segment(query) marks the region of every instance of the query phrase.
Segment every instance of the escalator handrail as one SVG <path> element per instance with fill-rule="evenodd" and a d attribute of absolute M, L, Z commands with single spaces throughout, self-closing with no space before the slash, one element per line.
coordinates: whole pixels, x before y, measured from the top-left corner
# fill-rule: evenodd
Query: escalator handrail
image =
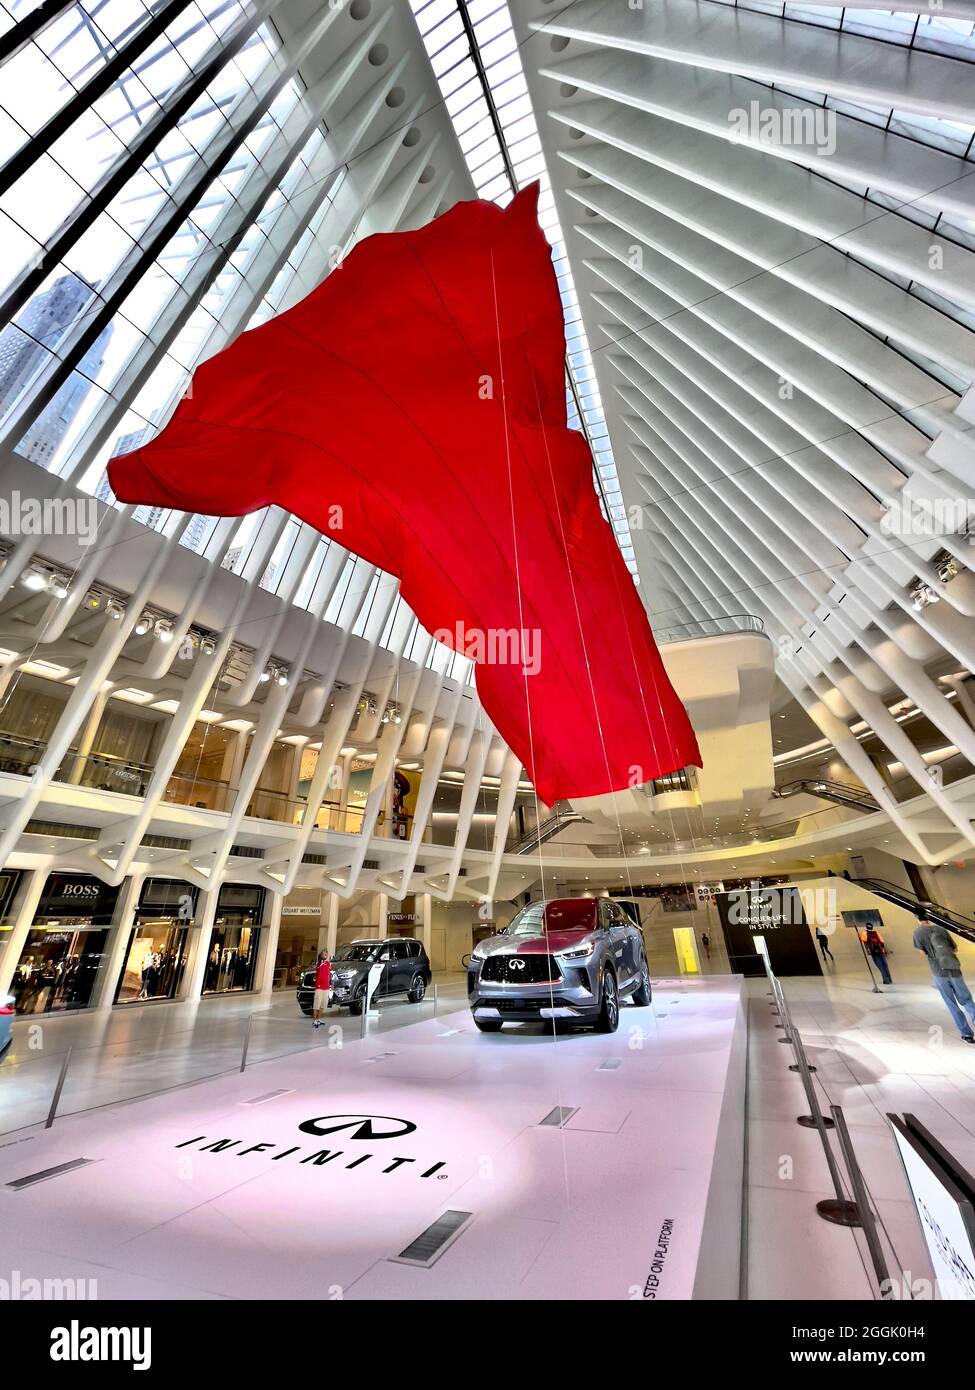
<path fill-rule="evenodd" d="M 930 918 L 938 920 L 950 930 L 956 930 L 970 940 L 975 941 L 975 919 L 946 907 L 929 899 L 924 899 L 894 883 L 880 879 L 866 878 L 850 880 L 856 884 L 892 902 L 916 913 L 922 911 Z"/>

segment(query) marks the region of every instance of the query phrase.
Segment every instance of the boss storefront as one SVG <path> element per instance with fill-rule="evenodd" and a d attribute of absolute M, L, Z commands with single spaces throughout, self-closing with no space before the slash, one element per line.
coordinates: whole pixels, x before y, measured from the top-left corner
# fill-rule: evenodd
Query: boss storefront
<path fill-rule="evenodd" d="M 197 889 L 184 881 L 149 877 L 143 885 L 125 957 L 125 962 L 116 987 L 115 1002 L 119 1004 L 174 999 L 179 993 L 186 965 L 189 930 L 194 925 L 197 897 Z"/>
<path fill-rule="evenodd" d="M 265 890 L 254 885 L 225 884 L 220 890 L 203 983 L 203 994 L 213 994 L 250 991 L 254 987 L 265 907 Z"/>
<path fill-rule="evenodd" d="M 104 958 L 119 891 L 88 875 L 53 873 L 48 877 L 11 984 L 17 1014 L 47 1013 L 86 1008 L 90 1005 L 96 977 Z"/>

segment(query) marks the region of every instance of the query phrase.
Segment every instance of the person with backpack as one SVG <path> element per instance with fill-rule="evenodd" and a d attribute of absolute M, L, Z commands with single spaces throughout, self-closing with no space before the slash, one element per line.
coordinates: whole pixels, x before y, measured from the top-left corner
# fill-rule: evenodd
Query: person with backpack
<path fill-rule="evenodd" d="M 875 927 L 869 927 L 863 932 L 861 940 L 879 972 L 883 983 L 888 985 L 893 983 L 887 960 L 887 949 L 883 939 Z"/>
<path fill-rule="evenodd" d="M 963 978 L 954 941 L 944 928 L 933 923 L 924 914 L 918 914 L 913 940 L 914 947 L 926 957 L 934 983 L 955 1023 L 964 1042 L 975 1043 L 975 1002 L 967 985 Z"/>

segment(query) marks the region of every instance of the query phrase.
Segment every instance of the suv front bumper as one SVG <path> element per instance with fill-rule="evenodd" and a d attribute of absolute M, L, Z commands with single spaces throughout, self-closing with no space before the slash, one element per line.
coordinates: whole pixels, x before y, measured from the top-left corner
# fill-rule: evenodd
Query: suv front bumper
<path fill-rule="evenodd" d="M 559 982 L 528 985 L 514 985 L 507 983 L 480 982 L 478 970 L 468 969 L 468 996 L 474 1018 L 484 1020 L 520 1022 L 548 1019 L 575 1019 L 587 1022 L 598 1015 L 600 1006 L 598 981 L 588 969 L 564 966 Z"/>

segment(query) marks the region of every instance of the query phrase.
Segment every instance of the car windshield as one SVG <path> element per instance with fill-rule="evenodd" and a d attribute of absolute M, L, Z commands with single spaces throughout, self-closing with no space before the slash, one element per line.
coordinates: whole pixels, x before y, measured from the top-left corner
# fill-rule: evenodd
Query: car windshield
<path fill-rule="evenodd" d="M 364 962 L 373 960 L 378 952 L 379 944 L 370 942 L 347 944 L 339 948 L 333 956 L 333 962 L 352 961 Z"/>
<path fill-rule="evenodd" d="M 530 904 L 517 914 L 509 926 L 507 934 L 515 936 L 536 936 L 540 933 L 561 930 L 593 930 L 596 925 L 596 900 L 583 898 L 552 900 Z"/>

